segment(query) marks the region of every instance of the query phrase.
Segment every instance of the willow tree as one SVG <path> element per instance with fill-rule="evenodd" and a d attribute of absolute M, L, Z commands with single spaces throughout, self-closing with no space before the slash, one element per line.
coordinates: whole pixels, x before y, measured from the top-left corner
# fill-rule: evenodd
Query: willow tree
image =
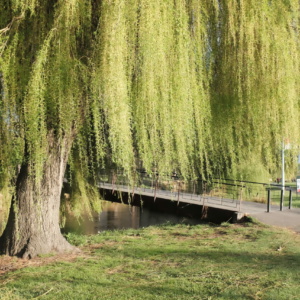
<path fill-rule="evenodd" d="M 298 24 L 299 10 L 296 1 L 263 1 L 263 5 L 254 1 L 142 0 L 2 0 L 0 6 L 0 163 L 1 194 L 12 197 L 7 226 L 0 240 L 0 249 L 6 254 L 29 257 L 53 251 L 71 251 L 72 247 L 62 237 L 59 226 L 60 197 L 64 176 L 71 174 L 72 186 L 79 196 L 79 203 L 84 200 L 88 185 L 97 179 L 97 169 L 112 163 L 132 177 L 138 159 L 149 172 L 154 168 L 160 172 L 169 172 L 176 168 L 184 177 L 211 174 L 218 169 L 229 169 L 243 160 L 249 151 L 266 166 L 271 165 L 268 158 L 284 133 L 297 138 L 297 132 L 289 129 L 294 122 L 290 116 L 297 117 L 299 109 L 297 96 L 299 84 L 298 43 Z M 285 110 L 284 97 L 289 94 L 289 107 Z M 91 205 L 85 201 L 83 206 Z"/>
<path fill-rule="evenodd" d="M 54 251 L 67 251 L 73 249 L 60 234 L 59 221 L 60 196 L 67 165 L 70 172 L 77 173 L 72 179 L 81 181 L 72 185 L 82 194 L 89 176 L 96 179 L 97 169 L 108 161 L 132 175 L 137 157 L 142 160 L 147 170 L 155 169 L 169 171 L 173 168 L 181 169 L 183 174 L 204 169 L 209 141 L 210 112 L 208 87 L 209 83 L 208 69 L 203 58 L 207 50 L 206 27 L 207 6 L 196 1 L 153 0 L 149 1 L 132 0 L 104 1 L 76 0 L 3 0 L 0 5 L 0 26 L 1 30 L 0 59 L 1 85 L 1 118 L 0 123 L 1 145 L 1 186 L 12 193 L 12 199 L 7 226 L 0 240 L 2 253 L 27 257 Z M 192 167 L 197 159 L 197 167 Z"/>
<path fill-rule="evenodd" d="M 254 0 L 227 1 L 219 0 L 219 9 L 212 22 L 211 36 L 215 68 L 214 73 L 211 103 L 214 123 L 214 134 L 215 142 L 219 147 L 218 161 L 227 171 L 249 180 L 254 177 L 264 169 L 264 174 L 275 173 L 281 164 L 280 157 L 282 142 L 288 140 L 295 146 L 299 146 L 299 98 L 300 79 L 299 72 L 300 68 L 299 45 L 299 0 L 279 1 L 262 0 L 258 2 Z M 295 158 L 298 150 L 293 149 Z"/>

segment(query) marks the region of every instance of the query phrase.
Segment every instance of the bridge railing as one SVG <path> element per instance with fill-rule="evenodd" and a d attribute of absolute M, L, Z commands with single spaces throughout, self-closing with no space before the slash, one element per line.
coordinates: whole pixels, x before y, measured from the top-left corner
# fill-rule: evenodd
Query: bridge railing
<path fill-rule="evenodd" d="M 148 192 L 152 194 L 155 199 L 160 195 L 169 195 L 173 200 L 186 199 L 192 199 L 197 200 L 205 198 L 207 202 L 212 201 L 218 202 L 222 205 L 239 205 L 241 201 L 248 201 L 267 204 L 269 203 L 270 207 L 273 205 L 287 206 L 292 207 L 291 196 L 294 200 L 293 203 L 297 205 L 300 201 L 300 195 L 296 194 L 296 189 L 290 186 L 286 186 L 282 194 L 282 186 L 274 183 L 262 183 L 229 179 L 212 179 L 208 181 L 196 179 L 194 180 L 185 180 L 175 174 L 169 175 L 162 175 L 155 173 L 148 173 L 141 171 L 136 172 L 135 176 L 129 179 L 122 171 L 112 170 L 106 170 L 100 173 L 100 179 L 102 184 L 107 183 L 115 187 L 116 191 L 121 185 L 123 188 L 127 187 L 130 193 Z"/>
<path fill-rule="evenodd" d="M 140 191 L 151 193 L 153 194 L 154 198 L 162 194 L 166 195 L 168 193 L 174 200 L 179 198 L 184 199 L 205 199 L 208 203 L 209 201 L 218 202 L 222 205 L 239 205 L 239 203 L 243 198 L 245 186 L 239 182 L 226 182 L 219 180 L 215 180 L 206 181 L 197 179 L 193 180 L 185 180 L 175 174 L 169 175 L 160 175 L 156 173 L 137 172 L 135 176 L 129 180 L 121 171 L 109 170 L 109 172 L 105 171 L 100 174 L 102 184 L 107 183 L 115 187 L 116 191 L 121 186 L 128 186 L 132 193 L 137 193 Z"/>
<path fill-rule="evenodd" d="M 195 180 L 184 180 L 175 176 L 160 176 L 157 174 L 148 174 L 144 173 L 129 180 L 122 172 L 114 172 L 114 171 L 109 174 L 105 173 L 100 175 L 101 181 L 101 186 L 108 189 L 128 192 L 132 194 L 137 194 L 141 193 L 144 195 L 150 195 L 155 198 L 163 198 L 173 200 L 180 202 L 196 203 L 202 205 L 212 204 L 215 206 L 226 206 L 232 208 L 238 208 L 240 205 L 240 199 L 233 196 L 238 194 L 232 190 L 231 192 L 232 197 L 228 198 L 224 198 L 225 193 L 216 192 L 212 187 L 211 182 L 209 183 L 205 181 Z M 233 186 L 229 186 L 226 196 L 231 191 Z"/>
<path fill-rule="evenodd" d="M 291 184 L 283 186 L 277 183 L 262 183 L 246 181 L 235 180 L 229 179 L 220 179 L 216 181 L 225 182 L 231 182 L 240 183 L 241 187 L 241 200 L 246 201 L 267 204 L 267 211 L 269 211 L 271 206 L 273 206 L 277 209 L 283 210 L 284 207 L 291 209 L 293 207 L 300 207 L 300 193 L 297 192 L 296 185 L 291 185 Z"/>

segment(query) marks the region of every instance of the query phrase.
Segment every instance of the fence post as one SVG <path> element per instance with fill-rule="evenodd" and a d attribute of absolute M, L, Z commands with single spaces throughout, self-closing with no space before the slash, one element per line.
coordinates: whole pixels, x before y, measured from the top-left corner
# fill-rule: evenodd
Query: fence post
<path fill-rule="evenodd" d="M 280 211 L 284 210 L 283 209 L 284 194 L 284 189 L 285 188 L 281 189 L 281 193 L 280 204 Z"/>
<path fill-rule="evenodd" d="M 177 182 L 178 194 L 177 207 L 179 205 L 180 199 L 180 194 L 181 182 L 180 184 L 179 179 Z"/>
<path fill-rule="evenodd" d="M 270 212 L 270 208 L 271 196 L 271 190 L 269 187 L 267 190 L 267 212 Z"/>
<path fill-rule="evenodd" d="M 292 207 L 292 189 L 290 189 L 289 192 L 289 209 L 293 208 Z"/>
<path fill-rule="evenodd" d="M 243 196 L 242 198 L 242 196 L 243 190 L 241 186 L 240 190 L 240 194 L 239 203 L 239 211 L 241 211 L 241 206 Z"/>
<path fill-rule="evenodd" d="M 156 200 L 156 195 L 158 183 L 158 178 L 156 177 L 155 183 L 154 196 L 154 203 Z"/>

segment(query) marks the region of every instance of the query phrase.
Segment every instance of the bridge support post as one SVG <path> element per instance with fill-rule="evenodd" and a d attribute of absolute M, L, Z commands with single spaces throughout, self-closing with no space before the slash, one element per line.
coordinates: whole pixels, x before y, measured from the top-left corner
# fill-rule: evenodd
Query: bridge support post
<path fill-rule="evenodd" d="M 245 214 L 241 212 L 234 212 L 233 218 L 232 221 L 234 223 L 236 223 L 240 221 L 244 218 Z"/>

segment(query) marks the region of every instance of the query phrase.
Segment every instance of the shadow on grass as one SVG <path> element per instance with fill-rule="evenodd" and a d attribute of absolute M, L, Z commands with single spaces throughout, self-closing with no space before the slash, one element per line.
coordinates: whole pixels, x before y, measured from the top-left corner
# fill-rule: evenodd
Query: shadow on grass
<path fill-rule="evenodd" d="M 200 265 L 205 262 L 209 261 L 221 266 L 225 264 L 229 264 L 234 268 L 238 269 L 243 267 L 254 268 L 258 268 L 262 271 L 273 269 L 278 269 L 292 272 L 298 274 L 300 280 L 300 258 L 299 254 L 286 253 L 276 248 L 268 250 L 269 253 L 259 253 L 259 248 L 257 248 L 257 254 L 253 254 L 255 245 L 249 243 L 249 251 L 245 250 L 230 250 L 222 249 L 223 247 L 214 246 L 215 249 L 213 249 L 206 251 L 199 245 L 199 250 L 195 250 L 195 246 L 189 249 L 173 249 L 170 247 L 150 246 L 146 248 L 142 247 L 138 247 L 122 250 L 113 250 L 120 253 L 126 262 L 126 258 L 133 260 L 146 259 L 155 259 L 156 256 L 167 260 L 178 261 L 192 261 L 196 264 L 199 263 Z M 112 255 L 112 250 L 103 248 L 100 251 L 106 255 Z"/>

